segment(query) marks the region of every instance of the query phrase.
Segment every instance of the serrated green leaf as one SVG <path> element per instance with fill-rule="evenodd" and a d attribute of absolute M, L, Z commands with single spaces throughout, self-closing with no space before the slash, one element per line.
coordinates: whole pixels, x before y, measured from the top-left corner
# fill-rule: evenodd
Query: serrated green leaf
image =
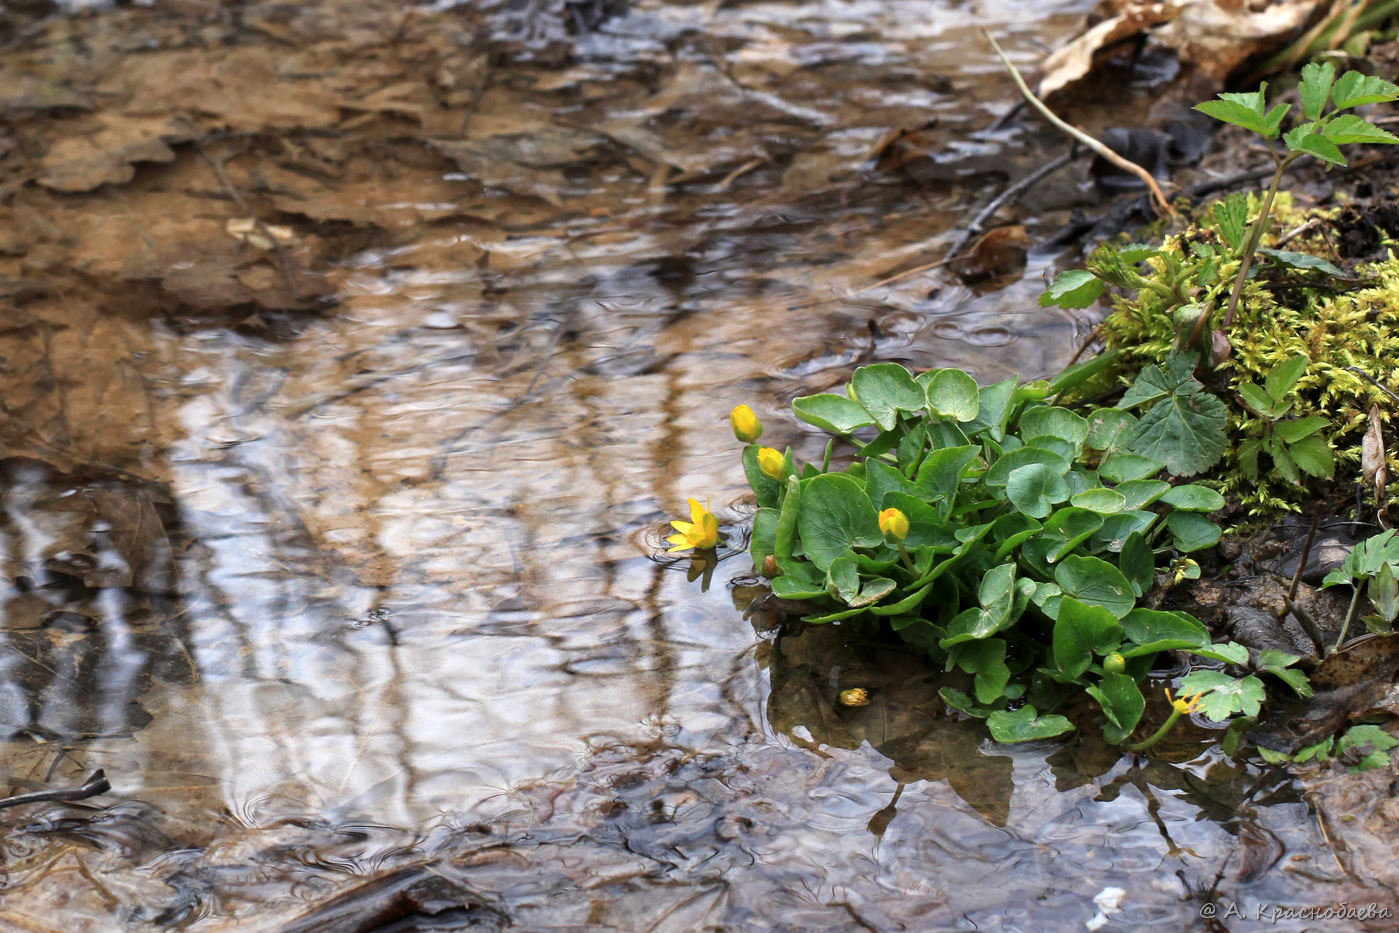
<path fill-rule="evenodd" d="M 1289 268 L 1307 271 L 1318 271 L 1330 276 L 1345 277 L 1346 273 L 1336 266 L 1324 259 L 1309 254 L 1291 251 L 1259 248 L 1258 253 Z"/>
<path fill-rule="evenodd" d="M 1277 416 L 1273 410 L 1274 400 L 1266 391 L 1251 382 L 1241 381 L 1236 385 L 1236 389 L 1246 405 L 1258 414 L 1268 418 Z"/>
<path fill-rule="evenodd" d="M 1399 99 L 1399 87 L 1380 78 L 1363 74 L 1352 70 L 1341 75 L 1334 85 L 1331 96 L 1333 105 L 1338 111 L 1370 103 L 1379 103 Z"/>
<path fill-rule="evenodd" d="M 1188 476 L 1208 469 L 1218 462 L 1226 448 L 1225 428 L 1227 421 L 1227 409 L 1219 399 L 1205 391 L 1187 395 L 1173 394 L 1159 401 L 1143 415 L 1131 438 L 1130 447 L 1133 452 L 1163 462 L 1168 470 L 1176 476 Z"/>
<path fill-rule="evenodd" d="M 1206 658 L 1237 665 L 1245 665 L 1249 659 L 1249 653 L 1247 648 L 1232 641 L 1225 644 L 1215 644 L 1208 647 L 1193 648 L 1189 649 L 1190 653 Z"/>
<path fill-rule="evenodd" d="M 1074 309 L 1085 308 L 1094 303 L 1104 290 L 1104 282 L 1094 274 L 1085 270 L 1069 270 L 1059 274 L 1037 301 L 1041 307 L 1057 306 L 1066 309 Z"/>
<path fill-rule="evenodd" d="M 1062 715 L 1054 714 L 1039 716 L 1035 706 L 1027 705 L 1013 711 L 997 711 L 990 714 L 987 720 L 988 729 L 995 742 L 1006 744 L 1051 738 L 1073 730 L 1072 723 Z"/>
<path fill-rule="evenodd" d="M 1262 682 L 1252 674 L 1238 679 L 1218 671 L 1205 670 L 1196 670 L 1183 677 L 1180 689 L 1181 694 L 1205 693 L 1201 698 L 1200 709 L 1209 720 L 1222 723 L 1233 714 L 1240 712 L 1247 716 L 1257 717 L 1266 694 Z"/>
<path fill-rule="evenodd" d="M 1336 145 L 1335 141 L 1318 131 L 1318 123 L 1305 123 L 1290 130 L 1284 137 L 1284 143 L 1290 151 L 1307 153 L 1331 164 L 1346 165 L 1346 160 Z"/>
<path fill-rule="evenodd" d="M 1354 144 L 1392 144 L 1399 143 L 1399 137 L 1353 114 L 1343 114 L 1330 119 L 1322 125 L 1321 132 L 1329 141 L 1337 145 Z"/>
<path fill-rule="evenodd" d="M 1248 196 L 1242 192 L 1235 192 L 1215 204 L 1212 211 L 1215 229 L 1230 248 L 1232 255 L 1236 255 L 1243 245 L 1248 219 Z"/>
<path fill-rule="evenodd" d="M 1243 127 L 1270 139 L 1275 137 L 1275 132 L 1270 134 L 1268 124 L 1262 112 L 1233 100 L 1222 98 L 1244 96 L 1242 95 L 1220 95 L 1221 99 L 1204 102 L 1195 106 L 1194 109 L 1223 122 Z"/>
<path fill-rule="evenodd" d="M 1326 441 L 1322 436 L 1314 434 L 1288 445 L 1288 451 L 1293 460 L 1300 469 L 1313 476 L 1330 479 L 1334 474 L 1334 461 L 1332 453 Z"/>
<path fill-rule="evenodd" d="M 1313 62 L 1303 67 L 1298 89 L 1303 109 L 1303 119 L 1311 121 L 1318 120 L 1328 99 L 1335 76 L 1335 66 L 1329 61 L 1325 62 Z"/>
<path fill-rule="evenodd" d="M 1265 378 L 1265 390 L 1275 401 L 1282 402 L 1308 368 L 1311 359 L 1305 354 L 1299 353 L 1273 368 Z"/>
<path fill-rule="evenodd" d="M 1329 424 L 1328 418 L 1318 415 L 1313 415 L 1291 421 L 1280 421 L 1274 424 L 1274 430 L 1286 443 L 1295 444 L 1299 441 L 1316 433 Z"/>

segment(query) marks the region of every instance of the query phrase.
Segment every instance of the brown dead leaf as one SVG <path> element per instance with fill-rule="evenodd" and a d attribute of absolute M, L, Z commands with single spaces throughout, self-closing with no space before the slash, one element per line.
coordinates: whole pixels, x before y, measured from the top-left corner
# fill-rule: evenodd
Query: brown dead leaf
<path fill-rule="evenodd" d="M 1153 41 L 1173 51 L 1180 63 L 1192 65 L 1199 73 L 1222 84 L 1243 62 L 1274 50 L 1304 24 L 1319 4 L 1317 0 L 1277 0 L 1257 9 L 1236 0 L 1175 0 L 1171 2 L 1142 2 L 1138 0 L 1121 0 L 1099 4 L 1099 13 L 1106 17 L 1048 56 L 1043 63 L 1044 75 L 1037 89 L 1041 97 L 1062 90 L 1090 73 L 1097 55 L 1132 37 L 1146 32 Z"/>
<path fill-rule="evenodd" d="M 105 184 L 124 184 L 134 177 L 134 162 L 170 162 L 176 157 L 168 143 L 190 139 L 194 135 L 191 129 L 168 117 L 142 117 L 123 114 L 104 114 L 77 122 L 50 147 L 40 164 L 42 172 L 38 180 L 45 187 L 64 192 L 88 191 Z"/>
<path fill-rule="evenodd" d="M 1369 427 L 1362 440 L 1362 452 L 1361 465 L 1363 481 L 1366 488 L 1374 491 L 1379 524 L 1386 529 L 1390 527 L 1387 511 L 1386 488 L 1389 479 L 1386 464 L 1386 449 L 1378 406 L 1373 404 L 1369 413 Z"/>
<path fill-rule="evenodd" d="M 1016 272 L 1024 268 L 1030 240 L 1023 225 L 1009 225 L 990 230 L 976 241 L 968 251 L 950 264 L 950 268 L 965 282 L 970 284 L 991 278 Z"/>

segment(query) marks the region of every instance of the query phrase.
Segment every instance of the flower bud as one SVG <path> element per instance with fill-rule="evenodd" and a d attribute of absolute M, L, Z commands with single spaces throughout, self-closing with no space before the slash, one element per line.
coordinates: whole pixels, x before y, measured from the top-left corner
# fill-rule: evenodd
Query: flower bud
<path fill-rule="evenodd" d="M 730 416 L 731 425 L 735 435 L 738 440 L 745 443 L 751 443 L 757 440 L 762 433 L 762 425 L 750 407 L 745 404 L 741 404 L 732 409 Z"/>
<path fill-rule="evenodd" d="M 785 463 L 783 454 L 774 448 L 763 447 L 757 451 L 757 462 L 763 474 L 771 479 L 781 481 Z"/>
<path fill-rule="evenodd" d="M 906 537 L 909 530 L 909 522 L 905 514 L 897 508 L 889 508 L 880 512 L 878 518 L 879 529 L 887 540 L 902 542 Z"/>

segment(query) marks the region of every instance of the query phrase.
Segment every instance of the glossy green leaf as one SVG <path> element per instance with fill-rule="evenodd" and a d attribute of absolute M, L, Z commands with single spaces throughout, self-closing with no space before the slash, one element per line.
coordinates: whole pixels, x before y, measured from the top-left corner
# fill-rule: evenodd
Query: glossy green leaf
<path fill-rule="evenodd" d="M 1137 423 L 1137 418 L 1126 411 L 1114 408 L 1096 409 L 1088 417 L 1089 431 L 1084 441 L 1088 447 L 1105 453 L 1125 449 L 1129 438 Z"/>
<path fill-rule="evenodd" d="M 1138 479 L 1120 483 L 1115 489 L 1125 500 L 1124 509 L 1129 510 L 1141 509 L 1159 499 L 1170 487 L 1169 483 L 1161 480 L 1147 479 Z"/>
<path fill-rule="evenodd" d="M 1145 707 L 1145 701 L 1137 684 L 1131 676 L 1118 673 L 1105 673 L 1098 685 L 1085 688 L 1087 693 L 1097 701 L 1106 719 L 1103 730 L 1104 739 L 1111 744 L 1118 744 L 1126 740 L 1137 726 Z"/>
<path fill-rule="evenodd" d="M 1000 442 L 1003 438 L 1011 410 L 1011 400 L 1018 382 L 1012 378 L 979 389 L 979 403 L 977 416 L 965 425 L 969 432 L 985 431 L 993 441 Z"/>
<path fill-rule="evenodd" d="M 1274 410 L 1276 402 L 1267 392 L 1249 381 L 1241 381 L 1236 385 L 1236 389 L 1246 405 L 1260 415 L 1267 417 L 1276 417 L 1282 412 Z"/>
<path fill-rule="evenodd" d="M 987 719 L 988 730 L 996 742 L 1005 744 L 1046 739 L 1073 731 L 1073 724 L 1062 715 L 1054 714 L 1040 716 L 1034 706 L 1027 705 L 1013 711 L 998 711 L 991 713 Z"/>
<path fill-rule="evenodd" d="M 1220 527 L 1203 516 L 1193 512 L 1175 511 L 1165 517 L 1167 527 L 1173 535 L 1173 545 L 1179 552 L 1188 553 L 1210 547 L 1218 543 L 1221 533 Z"/>
<path fill-rule="evenodd" d="M 945 520 L 955 506 L 961 479 L 980 453 L 980 448 L 973 445 L 943 448 L 929 454 L 920 467 L 914 484 L 916 493 L 932 503 Z"/>
<path fill-rule="evenodd" d="M 823 474 L 806 481 L 803 487 L 797 525 L 802 545 L 809 559 L 820 570 L 826 571 L 835 560 L 855 547 L 873 547 L 884 541 L 878 526 L 877 512 L 860 484 L 844 474 Z"/>
<path fill-rule="evenodd" d="M 1135 595 L 1130 583 L 1118 568 L 1097 557 L 1074 555 L 1063 560 L 1053 573 L 1055 581 L 1066 595 L 1086 603 L 1107 608 L 1117 619 L 1124 616 L 1135 606 Z"/>
<path fill-rule="evenodd" d="M 1006 483 L 1006 494 L 1013 505 L 1023 513 L 1033 518 L 1040 519 L 1047 517 L 1053 509 L 1053 505 L 1068 498 L 1069 489 L 1063 478 L 1050 467 L 1042 463 L 1032 463 L 1016 469 L 1010 473 Z"/>
<path fill-rule="evenodd" d="M 923 388 L 916 383 L 911 373 L 902 366 L 894 363 L 879 363 L 857 368 L 851 380 L 851 394 L 880 427 L 886 431 L 895 428 L 899 412 L 915 412 L 924 408 L 927 403 Z"/>
<path fill-rule="evenodd" d="M 1066 597 L 1061 601 L 1052 634 L 1053 660 L 1056 668 L 1066 679 L 1073 679 L 1082 675 L 1091 664 L 1094 654 L 1103 655 L 1118 649 L 1123 637 L 1123 630 L 1112 612 L 1100 606 L 1086 604 L 1072 597 Z"/>
<path fill-rule="evenodd" d="M 981 704 L 989 704 L 1000 698 L 1010 676 L 1009 669 L 1005 663 L 1006 643 L 1000 638 L 985 638 L 954 646 L 949 659 L 963 670 L 974 675 L 973 687 L 976 698 Z"/>
<path fill-rule="evenodd" d="M 820 428 L 839 434 L 848 434 L 861 427 L 874 424 L 874 420 L 860 404 L 846 396 L 827 393 L 798 397 L 792 403 L 793 412 L 799 419 Z"/>
<path fill-rule="evenodd" d="M 972 422 L 978 415 L 980 404 L 979 388 L 974 379 L 966 373 L 955 369 L 934 369 L 920 374 L 915 381 L 924 388 L 928 410 L 960 422 Z"/>
<path fill-rule="evenodd" d="M 1104 520 L 1102 515 L 1087 509 L 1075 507 L 1058 509 L 1044 524 L 1044 534 L 1055 541 L 1054 545 L 1046 554 L 1046 558 L 1049 563 L 1058 562 L 1072 552 L 1075 547 L 1086 540 L 1101 528 Z"/>
<path fill-rule="evenodd" d="M 1202 623 L 1183 612 L 1153 610 L 1138 606 L 1121 619 L 1121 625 L 1126 637 L 1137 648 L 1122 652 L 1130 658 L 1139 654 L 1169 649 L 1202 648 L 1209 646 L 1210 640 L 1208 632 Z"/>
<path fill-rule="evenodd" d="M 1013 512 L 998 517 L 994 522 L 990 534 L 997 547 L 991 560 L 1000 560 L 1027 539 L 1039 533 L 1043 527 L 1040 522 L 1020 513 Z"/>
<path fill-rule="evenodd" d="M 752 558 L 755 572 L 761 571 L 765 558 L 774 553 L 776 531 L 779 515 L 778 510 L 771 508 L 760 508 L 754 516 L 749 545 L 749 553 Z"/>
<path fill-rule="evenodd" d="M 1076 445 L 1082 442 L 1089 432 L 1089 423 L 1085 418 L 1067 409 L 1056 406 L 1041 406 L 1028 409 L 1021 414 L 1017 423 L 1017 433 L 1023 438 L 1029 439 L 1044 436 L 1056 437 Z"/>
<path fill-rule="evenodd" d="M 1129 582 L 1135 595 L 1139 598 L 1150 590 L 1155 580 L 1155 568 L 1154 555 L 1142 532 L 1136 531 L 1127 536 L 1120 549 L 1119 560 L 1119 567 Z"/>
<path fill-rule="evenodd" d="M 1045 465 L 1057 476 L 1062 477 L 1069 472 L 1070 466 L 1069 462 L 1054 452 L 1039 447 L 1022 447 L 1010 451 L 1001 456 L 991 465 L 984 478 L 985 485 L 992 487 L 1001 487 L 1007 485 L 1011 473 L 1024 466 L 1035 464 Z"/>
<path fill-rule="evenodd" d="M 790 559 L 794 556 L 797 532 L 797 523 L 800 507 L 802 487 L 801 482 L 796 476 L 789 476 L 787 480 L 787 491 L 782 501 L 777 524 L 774 531 L 774 554 L 779 561 Z"/>
<path fill-rule="evenodd" d="M 1097 487 L 1088 489 L 1072 496 L 1070 500 L 1072 506 L 1082 509 L 1086 509 L 1102 515 L 1109 515 L 1123 511 L 1127 506 L 1127 500 L 1119 491 L 1103 487 Z"/>
<path fill-rule="evenodd" d="M 1178 510 L 1197 512 L 1213 512 L 1224 508 L 1227 502 L 1222 495 L 1211 488 L 1195 484 L 1189 484 L 1171 488 L 1160 496 L 1160 500 Z"/>
<path fill-rule="evenodd" d="M 1122 483 L 1150 478 L 1162 470 L 1165 462 L 1134 453 L 1112 453 L 1100 463 L 1098 471 L 1102 478 L 1111 482 Z"/>

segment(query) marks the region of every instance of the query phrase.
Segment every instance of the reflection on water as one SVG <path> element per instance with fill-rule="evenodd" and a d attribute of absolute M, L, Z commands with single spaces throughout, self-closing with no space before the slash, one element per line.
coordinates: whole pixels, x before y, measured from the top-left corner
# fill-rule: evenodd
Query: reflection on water
<path fill-rule="evenodd" d="M 20 928 L 48 929 L 59 914 L 105 929 L 159 925 L 317 930 L 495 927 L 1076 929 L 1103 887 L 1125 888 L 1120 929 L 1181 929 L 1211 888 L 1288 903 L 1337 879 L 1303 807 L 1258 776 L 1186 749 L 1179 764 L 1130 760 L 1090 743 L 998 748 L 944 713 L 928 671 L 882 646 L 842 646 L 848 629 L 758 635 L 733 605 L 747 505 L 724 416 L 740 400 L 755 407 L 776 442 L 812 444 L 785 412 L 790 397 L 840 382 L 865 358 L 967 366 L 987 380 L 1052 371 L 1075 347 L 1075 321 L 1033 303 L 1047 258 L 1032 255 L 1023 279 L 972 286 L 935 275 L 832 301 L 945 249 L 963 212 L 1059 141 L 984 128 L 1011 100 L 974 28 L 993 25 L 1027 61 L 1088 2 L 634 3 L 239 6 L 236 17 L 122 10 L 36 25 L 13 58 L 24 75 L 5 112 L 39 114 L 15 130 L 45 160 L 12 207 L 0 284 L 19 310 L 1 337 L 6 398 L 0 706 L 4 762 L 16 791 L 63 784 L 103 766 L 116 790 L 103 800 L 6 810 L 4 912 Z M 685 578 L 689 560 L 657 559 L 663 521 L 709 493 L 731 541 L 707 588 Z M 917 129 L 930 148 L 886 172 L 871 159 L 891 129 Z M 868 707 L 840 707 L 835 695 L 850 685 L 872 690 Z"/>

